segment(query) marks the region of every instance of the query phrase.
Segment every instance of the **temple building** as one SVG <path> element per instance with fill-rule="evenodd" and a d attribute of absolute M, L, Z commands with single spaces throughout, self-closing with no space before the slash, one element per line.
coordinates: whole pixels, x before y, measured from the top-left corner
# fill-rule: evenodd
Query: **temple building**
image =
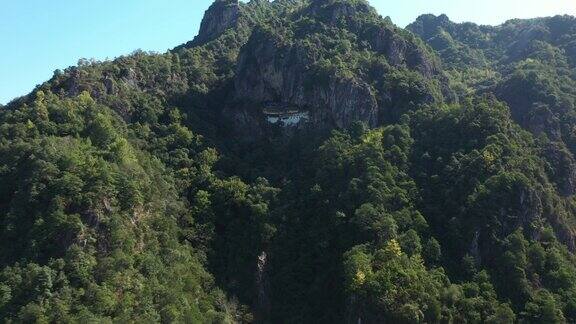
<path fill-rule="evenodd" d="M 283 126 L 295 126 L 309 119 L 309 115 L 308 111 L 301 110 L 296 107 L 285 104 L 273 103 L 268 103 L 263 110 L 265 116 L 267 121 L 272 124 L 282 123 Z"/>

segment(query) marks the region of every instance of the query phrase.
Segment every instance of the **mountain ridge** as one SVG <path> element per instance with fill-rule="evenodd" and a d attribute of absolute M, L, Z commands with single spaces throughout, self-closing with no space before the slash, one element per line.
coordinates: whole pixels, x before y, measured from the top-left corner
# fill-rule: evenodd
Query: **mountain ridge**
<path fill-rule="evenodd" d="M 435 323 L 457 322 L 520 323 L 568 323 L 576 320 L 576 144 L 576 102 L 572 47 L 576 42 L 576 18 L 566 16 L 532 20 L 513 20 L 496 27 L 452 23 L 446 16 L 423 15 L 405 31 L 380 16 L 365 0 L 254 0 L 247 2 L 217 0 L 207 11 L 198 37 L 162 55 L 138 52 L 106 62 L 85 61 L 58 73 L 31 93 L 0 108 L 0 317 L 10 322 L 64 322 L 319 323 Z"/>

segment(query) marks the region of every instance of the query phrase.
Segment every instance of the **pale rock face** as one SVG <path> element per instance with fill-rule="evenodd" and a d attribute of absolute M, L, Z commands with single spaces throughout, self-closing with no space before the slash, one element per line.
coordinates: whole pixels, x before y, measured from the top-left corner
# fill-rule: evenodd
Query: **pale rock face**
<path fill-rule="evenodd" d="M 222 34 L 228 29 L 236 26 L 239 17 L 240 9 L 240 4 L 238 0 L 219 0 L 214 2 L 206 12 L 202 21 L 199 33 L 192 43 L 196 44 L 200 44 L 208 42 L 216 38 Z"/>
<path fill-rule="evenodd" d="M 234 98 L 240 102 L 260 103 L 267 102 L 280 102 L 292 105 L 309 112 L 308 125 L 317 128 L 346 128 L 356 121 L 362 121 L 374 128 L 381 123 L 388 110 L 394 109 L 394 104 L 390 104 L 391 98 L 397 98 L 398 94 L 379 91 L 377 95 L 371 85 L 359 76 L 339 76 L 335 75 L 319 76 L 318 71 L 314 71 L 315 63 L 320 59 L 315 52 L 297 42 L 287 43 L 266 32 L 255 31 L 239 55 L 234 83 L 235 89 Z M 357 33 L 359 40 L 367 43 L 373 51 L 384 56 L 391 66 L 408 68 L 430 78 L 440 75 L 440 69 L 419 44 L 401 36 L 393 27 L 383 23 L 376 23 L 368 25 L 354 17 L 378 14 L 366 4 L 320 0 L 313 3 L 303 14 L 317 19 L 329 25 L 340 26 Z"/>
<path fill-rule="evenodd" d="M 237 99 L 259 102 L 285 102 L 296 106 L 305 108 L 310 111 L 310 124 L 317 126 L 348 127 L 355 121 L 363 121 L 372 126 L 377 125 L 378 107 L 377 101 L 369 85 L 358 79 L 348 79 L 332 77 L 327 80 L 320 81 L 305 67 L 314 60 L 298 47 L 282 48 L 271 39 L 259 39 L 247 45 L 245 50 L 240 54 L 235 85 Z"/>

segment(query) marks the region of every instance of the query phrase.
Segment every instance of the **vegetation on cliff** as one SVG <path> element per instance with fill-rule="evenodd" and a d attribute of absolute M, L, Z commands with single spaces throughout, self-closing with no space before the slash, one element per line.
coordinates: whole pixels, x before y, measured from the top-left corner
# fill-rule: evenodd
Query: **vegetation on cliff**
<path fill-rule="evenodd" d="M 164 54 L 138 52 L 107 62 L 84 61 L 61 72 L 29 94 L 0 108 L 0 317 L 9 323 L 93 322 L 292 323 L 563 323 L 576 321 L 576 159 L 576 74 L 576 20 L 570 16 L 514 21 L 495 27 L 453 23 L 445 16 L 422 16 L 405 31 L 378 15 L 364 0 L 255 0 L 248 2 L 218 0 L 206 13 L 199 37 Z M 311 119 L 295 127 L 267 124 L 262 107 L 270 103 L 308 111 Z"/>

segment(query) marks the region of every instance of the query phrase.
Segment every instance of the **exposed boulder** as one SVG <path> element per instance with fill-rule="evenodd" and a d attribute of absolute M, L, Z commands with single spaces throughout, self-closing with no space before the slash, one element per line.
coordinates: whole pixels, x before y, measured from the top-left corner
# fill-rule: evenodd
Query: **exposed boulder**
<path fill-rule="evenodd" d="M 116 91 L 114 81 L 110 76 L 106 75 L 104 78 L 103 82 L 106 90 L 106 94 L 110 95 L 114 95 Z"/>

